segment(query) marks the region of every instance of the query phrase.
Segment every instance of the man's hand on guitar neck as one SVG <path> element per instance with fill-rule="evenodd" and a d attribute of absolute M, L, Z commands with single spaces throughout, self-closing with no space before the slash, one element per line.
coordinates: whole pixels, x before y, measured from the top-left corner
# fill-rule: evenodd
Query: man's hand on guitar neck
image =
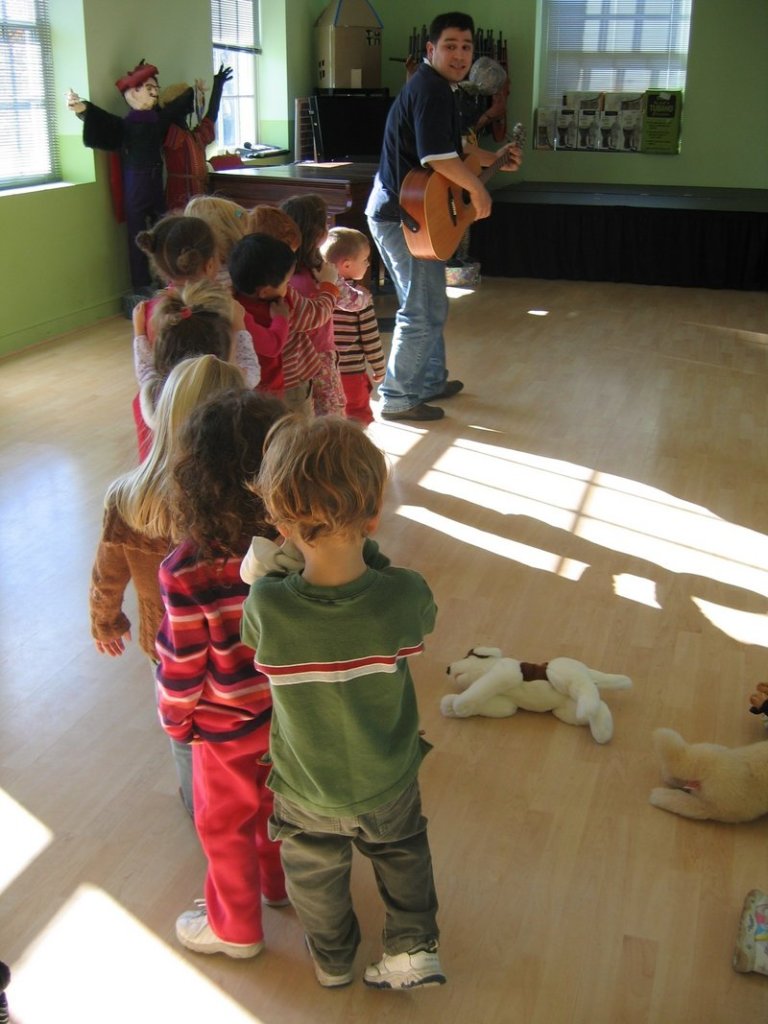
<path fill-rule="evenodd" d="M 498 169 L 505 172 L 513 172 L 518 170 L 522 162 L 522 152 L 520 146 L 514 142 L 506 144 L 494 152 L 487 150 L 476 145 L 464 144 L 465 153 L 471 153 L 479 162 L 482 167 L 488 167 L 496 163 L 502 155 L 505 159 Z"/>
<path fill-rule="evenodd" d="M 499 169 L 504 172 L 514 172 L 518 170 L 522 162 L 522 151 L 519 145 L 515 143 L 509 143 L 499 149 L 494 156 L 494 160 L 500 156 L 505 155 L 505 162 L 501 165 Z"/>

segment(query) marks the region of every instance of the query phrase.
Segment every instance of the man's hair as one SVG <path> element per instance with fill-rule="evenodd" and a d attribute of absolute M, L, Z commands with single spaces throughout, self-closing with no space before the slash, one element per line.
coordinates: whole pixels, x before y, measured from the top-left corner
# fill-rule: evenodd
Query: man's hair
<path fill-rule="evenodd" d="M 249 296 L 254 296 L 262 287 L 276 287 L 280 285 L 295 266 L 296 256 L 287 244 L 267 234 L 257 233 L 246 236 L 232 248 L 229 260 L 229 273 L 235 290 Z"/>
<path fill-rule="evenodd" d="M 327 239 L 321 247 L 321 252 L 325 260 L 332 263 L 337 263 L 345 259 L 354 259 L 365 249 L 370 249 L 370 243 L 368 237 L 362 232 L 356 229 L 342 226 L 335 226 L 329 230 Z"/>
<path fill-rule="evenodd" d="M 462 31 L 470 31 L 474 37 L 474 22 L 472 17 L 466 14 L 459 12 L 449 12 L 435 17 L 429 26 L 428 35 L 428 40 L 435 46 L 444 31 L 449 28 L 453 28 Z"/>
<path fill-rule="evenodd" d="M 261 469 L 254 486 L 262 498 L 271 522 L 278 527 L 297 531 L 302 539 L 310 543 L 322 536 L 364 533 L 366 525 L 380 512 L 387 473 L 386 457 L 372 442 L 357 422 L 334 416 L 309 418 L 295 412 L 279 420 L 268 433 Z"/>

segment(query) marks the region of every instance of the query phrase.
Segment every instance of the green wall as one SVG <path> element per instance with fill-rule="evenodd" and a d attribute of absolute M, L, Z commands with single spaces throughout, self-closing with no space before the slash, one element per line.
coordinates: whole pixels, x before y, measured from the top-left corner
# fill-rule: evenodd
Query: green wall
<path fill-rule="evenodd" d="M 129 288 L 125 232 L 112 217 L 107 175 L 108 155 L 83 148 L 80 123 L 66 108 L 64 98 L 68 86 L 117 114 L 126 109 L 113 81 L 143 56 L 159 66 L 162 84 L 211 76 L 209 0 L 131 0 L 52 0 L 56 85 L 60 139 L 66 185 L 0 196 L 0 278 L 5 282 L 0 356 L 119 312 L 121 294 Z M 682 153 L 673 157 L 527 151 L 517 180 L 590 182 L 768 189 L 768 167 L 764 141 L 768 136 L 765 71 L 768 48 L 768 4 L 763 0 L 695 0 L 684 115 Z M 314 23 L 327 0 L 263 0 L 263 56 L 260 75 L 262 133 L 265 140 L 293 148 L 293 97 L 309 94 L 314 84 Z M 502 30 L 508 40 L 511 87 L 509 118 L 530 124 L 536 97 L 537 0 L 478 0 L 467 6 L 481 27 Z M 373 0 L 383 23 L 383 83 L 396 93 L 403 81 L 403 67 L 388 58 L 404 56 L 410 31 L 450 6 L 441 0 L 421 0 L 415 20 L 414 5 L 403 0 Z"/>
<path fill-rule="evenodd" d="M 521 181 L 587 182 L 768 189 L 768 160 L 765 141 L 768 137 L 768 1 L 759 0 L 694 0 L 685 99 L 681 153 L 675 156 L 526 151 L 523 167 L 515 178 Z M 484 29 L 502 30 L 507 39 L 511 91 L 508 112 L 511 124 L 520 119 L 532 132 L 532 112 L 537 104 L 534 90 L 537 71 L 537 0 L 486 0 L 456 7 L 467 10 Z M 423 0 L 418 4 L 382 2 L 376 7 L 384 22 L 384 84 L 396 91 L 403 81 L 403 67 L 388 60 L 393 56 L 404 56 L 411 31 L 450 7 L 444 0 Z M 508 184 L 511 176 L 505 175 L 502 183 Z"/>

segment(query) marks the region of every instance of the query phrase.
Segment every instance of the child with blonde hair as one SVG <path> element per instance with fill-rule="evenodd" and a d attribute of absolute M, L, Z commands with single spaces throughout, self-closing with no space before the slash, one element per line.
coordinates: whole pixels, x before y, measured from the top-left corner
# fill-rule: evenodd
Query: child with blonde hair
<path fill-rule="evenodd" d="M 384 456 L 355 422 L 331 416 L 307 420 L 295 415 L 282 418 L 270 431 L 255 489 L 262 497 L 270 520 L 303 561 L 303 568 L 285 573 L 277 547 L 258 561 L 272 570 L 254 581 L 243 610 L 242 639 L 257 651 L 255 664 L 270 680 L 274 706 L 270 750 L 272 769 L 268 782 L 275 795 L 269 835 L 280 842 L 288 894 L 301 922 L 319 983 L 326 988 L 350 984 L 361 933 L 349 894 L 353 846 L 371 861 L 385 909 L 382 959 L 364 970 L 363 982 L 376 988 L 408 988 L 445 982 L 438 956 L 437 900 L 417 775 L 429 746 L 420 736 L 416 696 L 408 661 L 423 650 L 424 636 L 433 630 L 436 608 L 425 579 L 412 570 L 392 567 L 370 538 L 381 515 L 387 468 Z"/>
<path fill-rule="evenodd" d="M 381 345 L 378 323 L 371 294 L 360 282 L 366 273 L 370 263 L 370 243 L 366 235 L 356 229 L 340 226 L 331 228 L 321 250 L 324 259 L 335 266 L 339 276 L 340 293 L 333 315 L 334 340 L 345 398 L 345 415 L 366 425 L 374 421 L 370 406 L 371 382 L 378 383 L 384 380 L 386 364 Z"/>
<path fill-rule="evenodd" d="M 200 218 L 208 224 L 213 234 L 220 265 L 217 281 L 226 287 L 231 286 L 228 268 L 229 257 L 235 244 L 253 229 L 249 225 L 248 211 L 236 202 L 219 196 L 197 195 L 190 199 L 183 214 Z"/>
<path fill-rule="evenodd" d="M 171 463 L 179 431 L 193 409 L 208 397 L 224 389 L 244 386 L 242 374 L 236 367 L 211 355 L 179 362 L 170 373 L 157 407 L 152 445 L 144 462 L 112 483 L 105 496 L 103 524 L 92 573 L 89 597 L 92 634 L 96 648 L 100 653 L 115 657 L 124 654 L 126 641 L 131 639 L 131 624 L 123 609 L 123 600 L 127 584 L 132 581 L 138 597 L 139 623 L 139 644 L 154 664 L 157 660 L 155 640 L 164 612 L 158 581 L 158 568 L 171 549 L 171 513 L 168 497 Z M 171 743 L 185 807 L 192 812 L 191 751 L 188 746 Z"/>
<path fill-rule="evenodd" d="M 330 269 L 327 279 L 337 283 L 335 268 L 329 268 L 321 256 L 319 248 L 327 236 L 327 205 L 321 196 L 311 194 L 290 197 L 281 204 L 281 209 L 295 221 L 301 234 L 301 242 L 297 251 L 296 271 L 291 279 L 291 286 L 306 298 L 315 298 L 319 293 L 319 282 L 326 279 L 325 271 Z M 320 357 L 320 367 L 313 380 L 312 393 L 312 405 L 316 415 L 344 415 L 345 399 L 338 367 L 338 362 L 333 337 L 332 316 L 306 332 Z"/>
<path fill-rule="evenodd" d="M 263 504 L 247 485 L 260 466 L 266 433 L 284 411 L 284 406 L 272 397 L 248 391 L 231 391 L 219 395 L 193 412 L 182 433 L 173 472 L 174 537 L 177 547 L 160 566 L 159 577 L 165 612 L 157 640 L 159 709 L 162 726 L 173 740 L 193 744 L 195 825 L 208 862 L 202 906 L 181 914 L 175 925 L 178 941 L 198 953 L 222 953 L 235 958 L 255 957 L 263 948 L 262 900 L 273 907 L 287 904 L 278 845 L 268 838 L 267 827 L 273 796 L 266 786 L 271 710 L 270 682 L 254 665 L 254 651 L 239 640 L 242 605 L 248 591 L 238 571 L 251 534 L 274 536 L 276 531 L 266 521 Z"/>

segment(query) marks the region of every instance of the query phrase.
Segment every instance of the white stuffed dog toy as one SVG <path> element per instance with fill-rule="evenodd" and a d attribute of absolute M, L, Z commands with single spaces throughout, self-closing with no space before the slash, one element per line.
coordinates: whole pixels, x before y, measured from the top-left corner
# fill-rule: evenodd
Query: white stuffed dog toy
<path fill-rule="evenodd" d="M 625 689 L 631 687 L 631 680 L 627 676 L 605 674 L 571 658 L 559 657 L 543 665 L 522 662 L 503 657 L 499 648 L 477 647 L 470 650 L 465 658 L 450 665 L 447 672 L 459 692 L 445 695 L 441 701 L 441 711 L 444 716 L 462 718 L 478 715 L 488 717 L 507 717 L 515 714 L 519 708 L 538 712 L 551 711 L 563 723 L 575 725 L 588 725 L 596 743 L 607 743 L 613 735 L 613 720 L 609 709 L 600 696 L 600 689 Z"/>

